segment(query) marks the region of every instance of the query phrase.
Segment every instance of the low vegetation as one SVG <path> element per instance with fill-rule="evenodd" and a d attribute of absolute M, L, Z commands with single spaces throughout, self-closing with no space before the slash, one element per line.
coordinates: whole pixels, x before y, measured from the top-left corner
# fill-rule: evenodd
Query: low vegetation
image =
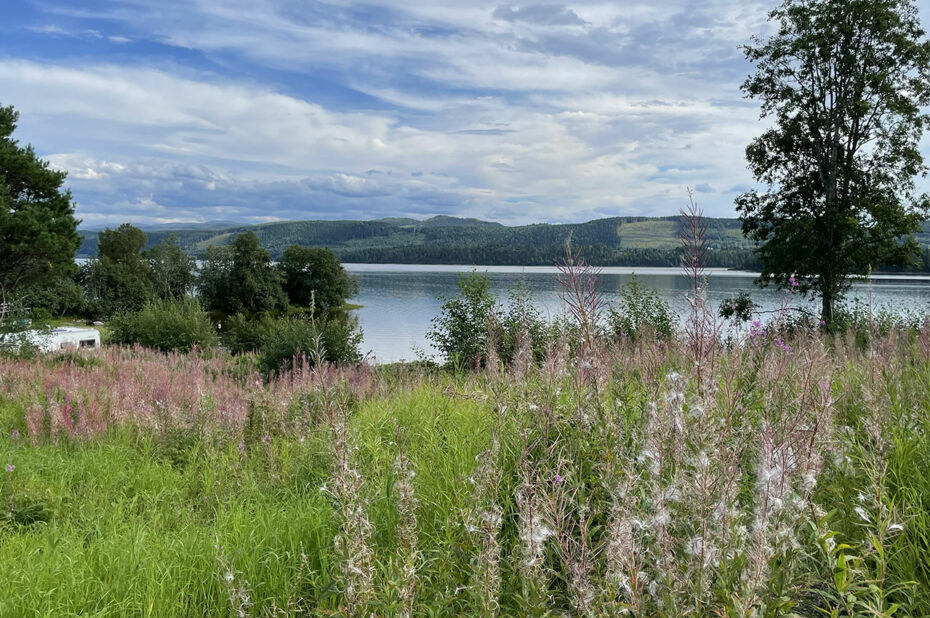
<path fill-rule="evenodd" d="M 724 338 L 724 324 L 696 293 L 686 329 L 666 334 L 649 322 L 663 307 L 640 300 L 635 332 L 600 330 L 589 338 L 579 316 L 593 316 L 598 299 L 583 294 L 590 271 L 576 261 L 566 296 L 595 304 L 576 307 L 560 328 L 531 329 L 532 312 L 516 291 L 507 310 L 482 304 L 481 278 L 465 279 L 462 293 L 475 295 L 466 316 L 486 321 L 479 362 L 452 373 L 415 365 L 376 367 L 320 362 L 321 338 L 306 336 L 310 357 L 282 353 L 283 370 L 262 380 L 263 358 L 111 347 L 100 353 L 0 359 L 0 439 L 5 455 L 0 491 L 5 516 L 0 526 L 0 615 L 92 615 L 619 615 L 926 615 L 930 610 L 930 517 L 930 485 L 922 473 L 929 461 L 930 325 L 876 324 L 833 334 L 782 317 Z M 294 325 L 273 327 L 288 342 L 299 341 Z M 647 298 L 647 292 L 632 286 L 628 299 Z"/>
<path fill-rule="evenodd" d="M 108 322 L 111 343 L 129 346 L 138 344 L 142 346 L 167 352 L 176 350 L 186 352 L 196 347 L 209 348 L 217 345 L 218 337 L 213 324 L 198 302 L 192 298 L 176 301 L 152 301 L 140 311 L 121 315 Z"/>

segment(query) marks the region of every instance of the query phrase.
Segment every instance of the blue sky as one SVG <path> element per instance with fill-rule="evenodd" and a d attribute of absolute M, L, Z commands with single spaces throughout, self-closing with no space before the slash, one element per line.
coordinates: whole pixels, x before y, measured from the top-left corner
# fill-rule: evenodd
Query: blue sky
<path fill-rule="evenodd" d="M 764 17 L 776 2 L 748 0 L 579 1 L 566 4 L 486 2 L 482 0 L 385 0 L 372 2 L 279 0 L 5 0 L 0 28 L 0 103 L 14 105 L 22 114 L 16 136 L 70 175 L 68 180 L 86 227 L 106 224 L 360 218 L 446 214 L 518 223 L 582 221 L 605 216 L 675 214 L 685 199 L 685 187 L 692 186 L 706 215 L 732 216 L 734 196 L 752 183 L 743 159 L 744 146 L 763 129 L 756 104 L 743 100 L 738 87 L 751 70 L 738 49 L 751 35 L 769 32 Z M 920 2 L 924 25 L 930 25 L 930 3 Z M 930 158 L 930 139 L 922 150 Z"/>

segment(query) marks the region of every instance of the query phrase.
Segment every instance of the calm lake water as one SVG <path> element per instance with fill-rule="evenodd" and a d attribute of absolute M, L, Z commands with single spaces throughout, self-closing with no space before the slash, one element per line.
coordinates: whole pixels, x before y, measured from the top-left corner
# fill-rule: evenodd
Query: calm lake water
<path fill-rule="evenodd" d="M 460 275 L 470 273 L 472 268 L 463 266 L 345 264 L 346 268 L 358 278 L 361 292 L 350 301 L 364 306 L 356 312 L 364 333 L 362 351 L 376 361 L 387 362 L 415 359 L 420 354 L 434 357 L 435 351 L 425 337 L 432 319 L 440 312 L 441 296 L 455 296 Z M 564 311 L 555 267 L 483 266 L 475 270 L 489 277 L 491 291 L 500 302 L 506 303 L 509 291 L 521 280 L 529 286 L 532 301 L 544 315 L 555 315 Z M 909 275 L 874 276 L 870 284 L 854 284 L 849 297 L 857 297 L 877 308 L 885 308 L 896 312 L 913 311 L 930 312 L 930 277 Z M 635 274 L 642 283 L 659 291 L 677 314 L 684 315 L 686 308 L 685 295 L 692 285 L 677 268 L 603 268 L 599 280 L 606 301 L 617 302 L 620 288 Z M 785 293 L 770 289 L 760 289 L 753 284 L 756 273 L 708 268 L 708 298 L 713 307 L 717 308 L 722 300 L 745 290 L 766 310 L 777 309 L 785 300 Z M 791 298 L 793 306 L 806 305 L 802 299 Z"/>

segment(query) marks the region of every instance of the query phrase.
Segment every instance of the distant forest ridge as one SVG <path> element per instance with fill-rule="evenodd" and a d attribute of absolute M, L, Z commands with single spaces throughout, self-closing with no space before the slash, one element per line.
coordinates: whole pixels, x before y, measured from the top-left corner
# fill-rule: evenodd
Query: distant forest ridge
<path fill-rule="evenodd" d="M 345 263 L 447 264 L 462 265 L 552 265 L 564 256 L 566 240 L 571 236 L 573 246 L 581 250 L 586 261 L 599 266 L 678 266 L 681 254 L 681 236 L 684 220 L 681 216 L 657 217 L 613 217 L 575 224 L 539 224 L 512 226 L 477 219 L 437 216 L 422 221 L 408 218 L 390 218 L 374 220 L 317 220 L 278 222 L 256 225 L 221 224 L 213 228 L 200 225 L 144 228 L 151 247 L 172 235 L 176 236 L 182 248 L 195 256 L 202 256 L 210 245 L 226 245 L 239 233 L 253 231 L 274 259 L 278 259 L 286 248 L 292 244 L 329 248 Z M 703 218 L 706 228 L 707 266 L 756 270 L 759 265 L 752 251 L 752 244 L 742 236 L 740 222 L 733 218 Z M 923 253 L 911 272 L 930 272 L 930 225 L 926 224 L 917 236 Z M 78 257 L 93 257 L 97 251 L 97 230 L 81 230 L 83 243 L 78 252 Z"/>

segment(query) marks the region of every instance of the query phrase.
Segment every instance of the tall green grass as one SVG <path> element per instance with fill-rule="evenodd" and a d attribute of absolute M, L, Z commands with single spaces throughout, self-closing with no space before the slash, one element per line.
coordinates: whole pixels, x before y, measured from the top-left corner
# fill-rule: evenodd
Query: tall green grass
<path fill-rule="evenodd" d="M 378 369 L 372 375 L 323 367 L 274 385 L 239 374 L 245 417 L 221 418 L 208 389 L 186 409 L 178 402 L 155 417 L 107 415 L 108 423 L 94 433 L 44 431 L 31 435 L 24 417 L 31 408 L 62 413 L 55 375 L 68 376 L 73 401 L 83 401 L 73 363 L 86 362 L 100 380 L 144 380 L 148 375 L 122 372 L 125 357 L 100 355 L 83 360 L 8 360 L 0 380 L 0 467 L 0 506 L 0 616 L 545 615 L 831 615 L 930 615 L 930 396 L 930 333 L 893 333 L 862 348 L 855 340 L 800 334 L 784 347 L 757 340 L 717 353 L 700 391 L 694 355 L 685 341 L 638 338 L 611 348 L 581 349 L 574 358 L 552 348 L 543 364 L 467 374 L 430 373 L 411 367 Z M 810 439 L 815 485 L 807 486 L 803 470 L 783 470 L 798 505 L 764 520 L 760 501 L 777 497 L 761 480 L 767 439 L 801 448 Z M 728 520 L 708 519 L 702 538 L 720 544 L 724 528 L 737 535 L 706 564 L 694 557 L 703 495 L 727 496 Z M 165 369 L 204 385 L 197 371 L 221 379 L 222 358 L 207 363 L 164 356 Z M 731 491 L 700 486 L 703 479 L 732 479 Z M 360 538 L 338 540 L 348 530 L 362 530 Z M 400 499 L 410 492 L 413 520 Z M 161 362 L 137 350 L 148 367 Z M 657 468 L 651 457 L 674 454 Z M 123 386 L 143 399 L 156 394 Z M 174 418 L 170 432 L 159 423 Z"/>

